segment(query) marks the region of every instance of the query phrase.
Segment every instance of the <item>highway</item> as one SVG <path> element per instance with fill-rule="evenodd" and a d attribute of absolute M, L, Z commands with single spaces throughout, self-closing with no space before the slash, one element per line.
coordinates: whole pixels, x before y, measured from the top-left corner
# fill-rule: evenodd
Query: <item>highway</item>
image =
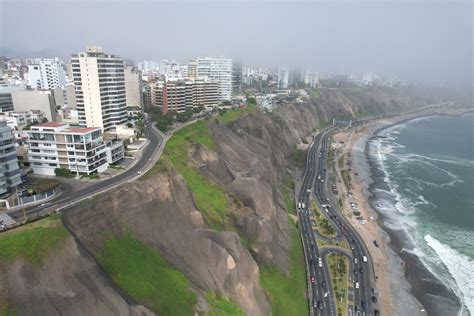
<path fill-rule="evenodd" d="M 307 267 L 310 275 L 309 284 L 309 295 L 311 310 L 310 315 L 337 315 L 328 267 L 325 258 L 330 251 L 342 253 L 348 257 L 348 251 L 333 249 L 320 251 L 316 242 L 318 235 L 314 233 L 311 224 L 312 215 L 310 209 L 312 196 L 325 217 L 332 223 L 338 234 L 337 240 L 346 239 L 351 248 L 350 253 L 349 277 L 353 285 L 349 292 L 352 296 L 353 304 L 349 304 L 349 315 L 356 315 L 367 316 L 375 314 L 376 304 L 372 303 L 373 294 L 372 290 L 375 279 L 370 257 L 364 243 L 355 230 L 346 220 L 336 206 L 337 196 L 329 193 L 329 174 L 326 170 L 325 163 L 330 142 L 329 137 L 335 128 L 331 128 L 315 136 L 308 150 L 306 158 L 306 164 L 298 200 L 298 213 Z M 324 213 L 323 204 L 330 205 Z M 321 268 L 318 260 L 322 260 Z M 319 175 L 323 181 L 317 179 Z M 363 261 L 364 256 L 367 262 Z M 358 284 L 358 288 L 354 285 Z"/>
<path fill-rule="evenodd" d="M 354 304 L 350 306 L 349 315 L 374 315 L 372 299 L 372 285 L 375 280 L 369 253 L 364 243 L 357 233 L 352 225 L 348 223 L 337 206 L 337 201 L 338 197 L 328 193 L 330 183 L 329 178 L 329 174 L 325 169 L 325 162 L 328 152 L 330 132 L 326 132 L 322 137 L 320 143 L 321 147 L 319 150 L 317 168 L 318 175 L 320 175 L 324 182 L 316 181 L 314 188 L 314 194 L 317 202 L 322 210 L 322 204 L 327 204 L 332 206 L 327 208 L 327 212 L 322 212 L 333 224 L 339 234 L 343 236 L 348 242 L 352 251 L 352 260 L 350 268 L 350 277 L 353 283 L 353 291 L 354 295 L 353 300 Z M 360 285 L 355 287 L 356 282 Z"/>
<path fill-rule="evenodd" d="M 111 178 L 93 183 L 89 186 L 66 195 L 60 195 L 40 205 L 32 206 L 26 209 L 26 215 L 31 219 L 46 214 L 63 209 L 99 193 L 103 192 L 137 177 L 154 164 L 159 156 L 159 152 L 162 150 L 163 138 L 152 124 L 147 124 L 144 133 L 150 143 L 144 148 L 140 157 L 133 166 L 121 173 Z M 11 212 L 6 212 L 9 216 L 15 219 L 23 219 L 23 210 L 19 209 Z"/>
<path fill-rule="evenodd" d="M 306 263 L 310 278 L 308 281 L 310 285 L 309 288 L 310 292 L 309 295 L 311 312 L 310 315 L 336 315 L 336 309 L 333 297 L 328 288 L 330 284 L 330 280 L 328 270 L 326 265 L 323 261 L 316 241 L 316 235 L 313 231 L 311 223 L 311 214 L 310 207 L 311 189 L 315 181 L 316 175 L 315 165 L 316 153 L 320 139 L 319 134 L 313 140 L 308 150 L 306 158 L 306 166 L 300 191 L 298 201 L 298 215 L 302 237 Z"/>

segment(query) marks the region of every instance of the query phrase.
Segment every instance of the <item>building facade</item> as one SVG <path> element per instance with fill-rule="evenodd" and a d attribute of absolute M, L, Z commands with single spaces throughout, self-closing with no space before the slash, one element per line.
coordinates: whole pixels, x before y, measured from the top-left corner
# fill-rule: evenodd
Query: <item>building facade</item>
<path fill-rule="evenodd" d="M 3 194 L 14 188 L 21 183 L 21 173 L 18 162 L 16 153 L 14 137 L 11 128 L 7 126 L 6 122 L 0 119 L 0 194 Z"/>
<path fill-rule="evenodd" d="M 227 100 L 231 100 L 232 96 L 233 84 L 233 63 L 232 59 L 226 58 L 219 58 L 201 57 L 196 60 L 197 66 L 197 78 L 206 78 L 210 81 L 218 82 L 219 90 L 220 101 Z"/>
<path fill-rule="evenodd" d="M 161 107 L 164 113 L 170 111 L 174 111 L 178 113 L 184 112 L 187 108 L 202 107 L 211 107 L 218 106 L 221 101 L 217 82 L 209 81 L 202 79 L 198 79 L 196 80 L 175 81 L 164 83 L 156 83 L 152 89 L 152 98 L 154 106 Z"/>
<path fill-rule="evenodd" d="M 20 91 L 16 91 L 12 92 L 12 98 L 15 111 L 22 112 L 30 111 L 31 110 L 35 110 L 43 112 L 45 117 L 49 121 L 54 121 L 57 119 L 56 110 L 56 105 L 54 97 L 52 91 L 45 91 L 25 90 Z"/>
<path fill-rule="evenodd" d="M 57 122 L 49 122 L 33 126 L 27 131 L 29 140 L 28 159 L 33 172 L 37 174 L 48 175 L 55 175 L 55 168 L 63 168 L 75 173 L 88 174 L 105 171 L 108 166 L 106 148 L 106 144 L 102 137 L 102 131 L 100 127 L 90 128 L 71 128 L 68 124 Z"/>
<path fill-rule="evenodd" d="M 114 130 L 115 126 L 127 122 L 127 106 L 125 86 L 124 61 L 123 59 L 114 55 L 107 54 L 99 47 L 88 47 L 86 52 L 72 55 L 71 60 L 71 64 L 75 89 L 76 106 L 79 113 L 79 125 L 83 127 L 99 127 L 104 131 Z"/>
<path fill-rule="evenodd" d="M 126 102 L 128 111 L 138 111 L 142 112 L 143 106 L 143 94 L 142 90 L 143 90 L 141 77 L 141 73 L 137 69 L 130 67 L 126 67 L 124 70 L 125 89 L 126 95 Z"/>
<path fill-rule="evenodd" d="M 28 65 L 28 83 L 31 89 L 40 90 L 48 90 L 57 88 L 65 86 L 65 73 L 62 62 L 57 58 L 53 59 L 38 59 L 35 64 Z"/>

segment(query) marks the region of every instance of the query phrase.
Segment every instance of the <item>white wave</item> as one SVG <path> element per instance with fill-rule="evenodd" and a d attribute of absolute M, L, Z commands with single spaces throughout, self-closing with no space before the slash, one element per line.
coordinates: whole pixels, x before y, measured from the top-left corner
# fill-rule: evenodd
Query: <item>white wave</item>
<path fill-rule="evenodd" d="M 474 312 L 474 288 L 473 284 L 474 276 L 474 260 L 460 253 L 448 246 L 440 242 L 429 234 L 424 237 L 426 242 L 436 253 L 451 275 L 454 279 L 459 289 L 453 289 L 459 296 L 472 315 Z"/>

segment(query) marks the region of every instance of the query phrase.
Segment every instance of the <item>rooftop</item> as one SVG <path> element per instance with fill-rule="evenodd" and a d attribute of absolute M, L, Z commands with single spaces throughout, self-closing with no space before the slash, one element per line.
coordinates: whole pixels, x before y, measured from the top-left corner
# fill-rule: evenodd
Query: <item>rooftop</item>
<path fill-rule="evenodd" d="M 65 132 L 76 133 L 87 133 L 101 128 L 95 127 L 91 127 L 89 128 L 69 128 L 65 130 Z"/>
<path fill-rule="evenodd" d="M 38 127 L 55 128 L 60 127 L 66 125 L 68 125 L 67 124 L 60 122 L 56 122 L 52 121 L 54 122 L 48 122 L 34 125 L 34 127 Z"/>

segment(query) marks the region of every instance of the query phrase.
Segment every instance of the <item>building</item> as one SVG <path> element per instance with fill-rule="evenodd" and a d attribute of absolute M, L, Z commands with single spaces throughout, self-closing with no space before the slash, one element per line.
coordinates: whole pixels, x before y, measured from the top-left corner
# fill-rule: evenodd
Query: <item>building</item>
<path fill-rule="evenodd" d="M 15 91 L 21 91 L 25 89 L 21 87 L 20 87 L 5 85 L 1 85 L 0 88 L 0 111 L 2 112 L 13 111 L 14 109 L 13 103 L 12 94 Z"/>
<path fill-rule="evenodd" d="M 192 79 L 197 79 L 198 75 L 197 72 L 197 62 L 195 61 L 190 61 L 187 65 L 187 78 Z"/>
<path fill-rule="evenodd" d="M 284 68 L 279 68 L 278 71 L 278 88 L 281 89 L 288 89 L 288 88 L 290 84 L 290 73 L 288 69 Z"/>
<path fill-rule="evenodd" d="M 65 86 L 65 72 L 62 63 L 57 57 L 53 59 L 38 59 L 35 64 L 28 65 L 28 83 L 31 89 L 40 90 L 49 90 Z"/>
<path fill-rule="evenodd" d="M 16 153 L 15 144 L 13 133 L 11 128 L 7 126 L 6 122 L 0 119 L 0 194 L 6 193 L 21 183 L 21 173 L 18 162 Z"/>
<path fill-rule="evenodd" d="M 29 125 L 35 124 L 43 122 L 44 118 L 44 113 L 40 111 L 36 110 L 29 110 L 31 111 L 19 112 L 13 111 L 0 113 L 0 120 L 5 120 L 8 126 L 14 130 L 21 130 Z"/>
<path fill-rule="evenodd" d="M 233 64 L 232 59 L 226 58 L 219 58 L 201 57 L 196 60 L 197 64 L 197 74 L 198 78 L 206 78 L 210 81 L 214 81 L 218 83 L 219 89 L 220 101 L 227 100 L 231 100 L 232 96 L 233 82 L 232 84 L 233 72 Z"/>
<path fill-rule="evenodd" d="M 142 86 L 141 73 L 137 69 L 130 67 L 126 67 L 124 70 L 125 89 L 127 109 L 128 112 L 132 111 L 134 112 L 138 111 L 142 112 L 143 108 L 143 97 Z"/>
<path fill-rule="evenodd" d="M 106 145 L 106 152 L 107 160 L 108 164 L 114 164 L 119 162 L 124 159 L 125 155 L 124 147 L 123 142 L 124 141 L 116 139 L 114 140 L 107 140 Z"/>
<path fill-rule="evenodd" d="M 154 106 L 161 107 L 164 113 L 171 111 L 175 111 L 179 113 L 186 111 L 186 109 L 196 107 L 214 107 L 219 105 L 221 101 L 219 91 L 219 87 L 217 82 L 200 79 L 191 80 L 167 82 L 165 83 L 159 82 L 152 86 L 152 102 Z"/>
<path fill-rule="evenodd" d="M 319 73 L 315 71 L 309 70 L 305 70 L 304 74 L 303 75 L 303 81 L 305 85 L 310 87 L 313 88 L 317 87 L 319 84 Z"/>
<path fill-rule="evenodd" d="M 57 122 L 48 122 L 41 124 L 32 126 L 28 132 L 29 143 L 28 160 L 34 173 L 45 175 L 55 175 L 55 168 L 62 168 L 67 169 L 75 173 L 88 174 L 105 171 L 108 168 L 106 144 L 103 139 L 101 128 L 97 127 L 85 128 L 74 128 L 65 123 Z"/>
<path fill-rule="evenodd" d="M 54 98 L 52 91 L 20 90 L 12 92 L 12 98 L 13 102 L 14 110 L 18 112 L 26 112 L 31 110 L 35 110 L 43 112 L 45 117 L 49 121 L 54 121 L 57 119 L 56 110 L 56 106 Z"/>
<path fill-rule="evenodd" d="M 75 94 L 76 104 L 79 115 L 79 125 L 82 127 L 100 127 L 103 132 L 113 130 L 115 126 L 127 122 L 127 105 L 125 87 L 124 60 L 117 56 L 105 53 L 101 47 L 92 46 L 94 47 L 88 47 L 86 52 L 72 55 L 71 60 L 73 77 L 75 89 Z"/>

